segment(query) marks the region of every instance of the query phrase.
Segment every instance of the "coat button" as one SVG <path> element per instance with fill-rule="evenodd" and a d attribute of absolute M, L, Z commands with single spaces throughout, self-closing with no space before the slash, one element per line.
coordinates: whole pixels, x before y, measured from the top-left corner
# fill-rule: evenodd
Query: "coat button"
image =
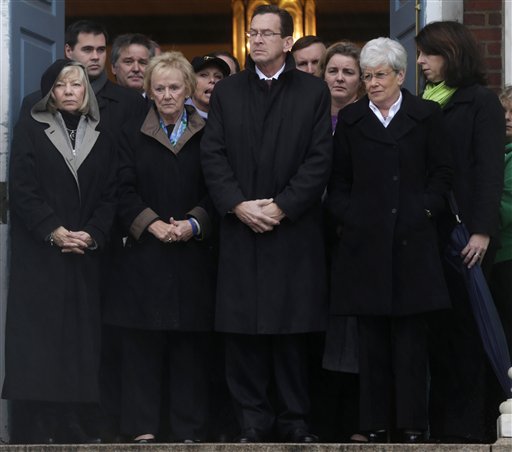
<path fill-rule="evenodd" d="M 399 179 L 397 175 L 394 175 L 392 179 L 394 181 L 398 181 L 398 179 Z"/>
<path fill-rule="evenodd" d="M 391 213 L 394 214 L 398 213 L 397 212 L 397 210 L 398 209 L 395 208 L 391 209 Z"/>
<path fill-rule="evenodd" d="M 402 245 L 405 246 L 407 245 L 407 240 L 402 240 Z"/>

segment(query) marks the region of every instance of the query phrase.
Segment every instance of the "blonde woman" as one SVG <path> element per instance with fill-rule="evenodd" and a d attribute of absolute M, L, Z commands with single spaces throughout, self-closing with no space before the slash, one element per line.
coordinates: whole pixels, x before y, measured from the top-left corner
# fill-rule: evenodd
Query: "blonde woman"
<path fill-rule="evenodd" d="M 22 119 L 15 128 L 11 152 L 9 179 L 11 223 L 11 258 L 6 333 L 6 374 L 2 397 L 24 402 L 33 417 L 26 442 L 83 442 L 88 440 L 79 428 L 76 410 L 81 404 L 99 402 L 98 375 L 100 344 L 100 265 L 101 251 L 108 236 L 115 210 L 115 184 L 116 158 L 107 135 L 97 128 L 99 121 L 98 106 L 84 69 L 80 64 L 69 60 L 57 60 L 43 74 L 41 82 L 43 97 L 32 109 L 30 118 Z"/>

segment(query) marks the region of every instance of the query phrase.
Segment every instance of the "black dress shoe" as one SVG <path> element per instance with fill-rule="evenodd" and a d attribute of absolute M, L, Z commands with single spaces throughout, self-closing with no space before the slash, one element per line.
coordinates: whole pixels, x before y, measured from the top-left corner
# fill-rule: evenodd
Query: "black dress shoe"
<path fill-rule="evenodd" d="M 319 442 L 319 438 L 315 435 L 302 428 L 297 429 L 293 430 L 286 436 L 285 441 L 291 443 L 315 443 Z"/>
<path fill-rule="evenodd" d="M 404 431 L 402 434 L 402 442 L 405 443 L 409 444 L 424 443 L 425 441 L 425 436 L 424 432 L 418 431 Z"/>
<path fill-rule="evenodd" d="M 263 442 L 263 437 L 256 429 L 248 428 L 243 431 L 237 439 L 236 442 L 241 443 L 256 443 Z"/>
<path fill-rule="evenodd" d="M 155 443 L 155 438 L 137 438 L 139 439 L 134 439 L 133 438 L 132 443 L 139 444 L 150 444 Z"/>
<path fill-rule="evenodd" d="M 388 431 L 386 430 L 380 430 L 376 431 L 370 431 L 365 434 L 365 435 L 368 439 L 369 444 L 370 443 L 388 443 Z"/>

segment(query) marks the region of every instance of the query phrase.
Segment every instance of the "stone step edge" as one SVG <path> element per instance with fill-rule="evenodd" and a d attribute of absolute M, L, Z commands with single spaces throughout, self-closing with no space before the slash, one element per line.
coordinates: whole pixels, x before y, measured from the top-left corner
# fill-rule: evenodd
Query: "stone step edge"
<path fill-rule="evenodd" d="M 76 445 L 70 444 L 48 445 L 0 445 L 0 452 L 131 452 L 259 452 L 393 452 L 512 452 L 512 438 L 500 439 L 495 444 L 416 444 L 412 445 L 402 444 L 341 444 L 329 443 L 301 444 L 266 443 L 244 444 L 221 443 L 183 444 L 158 443 L 149 445 L 125 444 L 110 444 L 88 445 L 84 444 Z"/>

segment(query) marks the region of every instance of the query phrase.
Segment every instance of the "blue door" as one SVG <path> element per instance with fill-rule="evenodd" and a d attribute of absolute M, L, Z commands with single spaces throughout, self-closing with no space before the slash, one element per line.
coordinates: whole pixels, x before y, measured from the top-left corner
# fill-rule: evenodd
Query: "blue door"
<path fill-rule="evenodd" d="M 6 192 L 6 172 L 3 157 L 4 149 L 8 148 L 10 132 L 15 124 L 23 97 L 27 94 L 39 89 L 41 75 L 46 68 L 57 58 L 63 55 L 65 18 L 64 11 L 64 0 L 10 0 L 6 11 L 2 9 L 2 13 L 7 12 L 7 19 L 10 31 L 10 70 L 11 78 L 9 87 L 2 87 L 2 93 L 8 90 L 9 99 L 8 130 L 1 139 L 2 150 L 0 156 L 0 247 L 3 251 L 0 255 L 0 284 L 4 288 L 0 292 L 0 324 L 2 329 L 0 336 L 0 381 L 3 381 L 4 365 L 4 346 L 6 297 L 7 265 L 6 251 L 9 247 L 6 231 L 7 211 L 7 204 L 3 202 Z M 8 422 L 7 402 L 3 400 L 0 403 L 0 443 L 4 444 L 9 440 L 7 428 Z"/>
<path fill-rule="evenodd" d="M 421 23 L 422 6 L 425 0 L 390 0 L 390 37 L 399 41 L 406 49 L 408 56 L 408 62 L 405 82 L 404 87 L 408 89 L 412 94 L 416 94 L 420 91 L 418 69 L 416 63 L 416 47 L 414 39 Z"/>
<path fill-rule="evenodd" d="M 11 32 L 11 68 L 12 74 L 11 123 L 17 119 L 20 105 L 25 95 L 39 89 L 41 75 L 44 71 L 54 60 L 63 56 L 64 42 L 65 12 L 65 2 L 61 0 L 17 0 L 10 2 Z"/>

